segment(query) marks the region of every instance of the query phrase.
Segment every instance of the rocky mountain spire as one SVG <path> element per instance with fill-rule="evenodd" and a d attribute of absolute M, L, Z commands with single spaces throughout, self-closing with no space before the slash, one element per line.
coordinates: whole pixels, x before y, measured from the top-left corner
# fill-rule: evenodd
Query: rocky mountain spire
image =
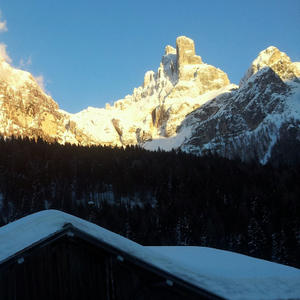
<path fill-rule="evenodd" d="M 219 69 L 206 63 L 196 54 L 194 40 L 181 35 L 176 41 L 176 49 L 169 45 L 165 47 L 165 51 L 157 71 L 149 71 L 145 73 L 143 84 L 133 90 L 132 94 L 104 108 L 88 108 L 76 114 L 69 114 L 60 110 L 57 103 L 41 89 L 30 73 L 13 68 L 5 60 L 0 60 L 0 132 L 5 136 L 14 135 L 33 138 L 40 137 L 46 140 L 64 143 L 116 145 L 122 146 L 138 144 L 152 150 L 157 146 L 166 150 L 177 148 L 198 154 L 204 153 L 206 149 L 227 157 L 240 156 L 244 159 L 249 158 L 249 149 L 262 161 L 267 161 L 271 150 L 278 137 L 284 136 L 289 137 L 290 129 L 300 138 L 300 116 L 298 112 L 300 89 L 300 63 L 292 62 L 288 56 L 272 46 L 261 52 L 253 62 L 241 82 L 240 88 L 230 83 L 226 73 Z"/>
<path fill-rule="evenodd" d="M 251 66 L 242 80 L 239 88 L 231 91 L 226 91 L 211 99 L 189 114 L 181 124 L 177 131 L 176 138 L 179 142 L 175 145 L 184 151 L 200 155 L 210 152 L 229 158 L 239 157 L 243 160 L 258 160 L 262 163 L 266 163 L 276 152 L 291 148 L 300 138 L 300 116 L 299 103 L 300 97 L 299 62 L 291 62 L 289 57 L 275 47 L 269 47 L 260 53 Z M 152 146 L 147 144 L 148 150 Z M 164 149 L 170 149 L 169 145 Z M 165 148 L 160 144 L 161 149 Z"/>
<path fill-rule="evenodd" d="M 189 73 L 185 71 L 185 66 L 192 65 L 197 65 L 202 64 L 202 60 L 201 57 L 196 55 L 195 52 L 195 47 L 194 42 L 193 40 L 189 38 L 184 36 L 181 36 L 176 39 L 177 65 L 179 74 L 179 80 L 186 80 L 190 79 L 188 75 Z"/>
<path fill-rule="evenodd" d="M 203 62 L 200 56 L 196 55 L 194 41 L 186 36 L 181 36 L 176 39 L 176 58 L 177 84 L 171 92 L 169 96 L 170 98 L 187 97 L 196 97 L 209 91 L 219 89 L 231 83 L 230 82 L 226 73 L 219 69 L 211 65 L 209 65 Z"/>

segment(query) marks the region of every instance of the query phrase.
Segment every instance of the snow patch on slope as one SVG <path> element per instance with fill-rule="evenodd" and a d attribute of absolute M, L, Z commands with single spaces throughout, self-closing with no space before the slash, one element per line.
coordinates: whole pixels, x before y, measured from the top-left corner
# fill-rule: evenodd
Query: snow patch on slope
<path fill-rule="evenodd" d="M 171 151 L 172 149 L 176 149 L 180 147 L 184 142 L 186 140 L 190 138 L 191 134 L 191 128 L 184 128 L 184 129 L 174 136 L 166 138 L 162 137 L 145 143 L 143 146 L 146 150 L 155 151 L 160 149 L 166 151 Z"/>
<path fill-rule="evenodd" d="M 145 142 L 143 146 L 146 150 L 152 150 L 152 151 L 160 149 L 163 150 L 168 151 L 179 148 L 182 144 L 192 136 L 193 131 L 193 127 L 189 122 L 188 124 L 184 123 L 179 123 L 180 127 L 175 135 L 167 138 L 161 137 Z M 197 108 L 210 101 L 225 93 L 227 93 L 237 89 L 239 87 L 234 84 L 230 84 L 226 86 L 217 90 L 210 91 L 196 98 L 186 98 L 186 102 L 188 102 L 191 106 L 195 105 Z M 177 105 L 170 103 L 170 109 Z M 183 114 L 181 121 L 183 121 L 185 117 Z M 183 98 L 181 104 L 185 102 Z"/>

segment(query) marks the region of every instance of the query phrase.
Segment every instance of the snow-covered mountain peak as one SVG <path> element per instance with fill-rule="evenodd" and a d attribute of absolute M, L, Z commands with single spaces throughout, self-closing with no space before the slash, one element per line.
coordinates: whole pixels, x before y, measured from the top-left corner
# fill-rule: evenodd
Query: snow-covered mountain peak
<path fill-rule="evenodd" d="M 161 62 L 156 72 L 150 71 L 145 73 L 143 85 L 134 89 L 132 95 L 128 95 L 123 99 L 116 101 L 113 106 L 107 105 L 106 109 L 99 110 L 95 109 L 91 109 L 83 111 L 71 117 L 78 127 L 100 143 L 121 145 L 136 144 L 142 144 L 146 141 L 161 138 L 170 137 L 176 134 L 176 130 L 187 114 L 203 104 L 204 98 L 200 96 L 208 92 L 219 90 L 230 83 L 226 74 L 222 71 L 210 65 L 203 63 L 201 57 L 196 55 L 194 41 L 184 36 L 176 38 L 176 49 L 170 45 L 166 46 Z"/>
<path fill-rule="evenodd" d="M 221 70 L 204 62 L 196 53 L 194 41 L 186 36 L 176 38 L 176 48 L 169 45 L 165 47 L 163 55 L 157 71 L 149 71 L 145 73 L 143 84 L 133 90 L 132 94 L 116 101 L 113 105 L 107 104 L 105 108 L 90 107 L 76 114 L 70 114 L 58 109 L 58 104 L 39 87 L 36 81 L 30 73 L 11 67 L 4 59 L 0 59 L 0 131 L 4 136 L 16 135 L 34 138 L 38 136 L 51 141 L 55 140 L 61 143 L 75 143 L 84 145 L 99 144 L 124 146 L 137 144 L 150 149 L 161 148 L 167 150 L 177 148 L 197 154 L 202 154 L 211 151 L 230 158 L 239 157 L 246 160 L 258 158 L 262 162 L 268 161 L 272 150 L 278 141 L 296 136 L 300 141 L 300 62 L 292 62 L 288 56 L 273 46 L 263 50 L 253 62 L 241 82 L 240 87 L 230 84 L 227 74 Z"/>
<path fill-rule="evenodd" d="M 300 139 L 300 93 L 299 95 L 300 84 L 296 81 L 283 80 L 281 76 L 272 67 L 264 65 L 249 77 L 241 87 L 228 93 L 222 94 L 201 106 L 196 110 L 188 115 L 180 127 L 177 134 L 179 136 L 189 128 L 189 135 L 179 147 L 185 151 L 201 155 L 208 152 L 216 153 L 222 156 L 230 158 L 238 157 L 244 160 L 258 159 L 261 163 L 267 163 L 274 152 L 278 151 L 278 147 L 289 147 L 295 143 L 295 139 Z"/>
<path fill-rule="evenodd" d="M 28 72 L 12 67 L 3 57 L 0 61 L 0 134 L 6 137 L 13 135 L 16 136 L 35 138 L 40 137 L 48 141 L 57 141 L 61 143 L 69 142 L 70 143 L 80 143 L 85 144 L 90 143 L 89 138 L 72 124 L 67 113 L 60 111 L 57 103 L 48 95 L 44 91 L 39 85 L 36 79 Z"/>
<path fill-rule="evenodd" d="M 300 77 L 300 72 L 298 63 L 293 63 L 289 57 L 286 53 L 282 52 L 277 48 L 273 46 L 271 46 L 266 49 L 260 52 L 258 56 L 252 63 L 250 67 L 247 71 L 245 75 L 240 82 L 240 86 L 243 86 L 250 77 L 264 67 L 268 67 L 272 68 L 275 73 L 283 80 L 294 80 Z"/>
<path fill-rule="evenodd" d="M 18 89 L 25 86 L 27 84 L 37 85 L 37 83 L 34 78 L 29 72 L 21 70 L 14 68 L 7 62 L 6 62 L 3 57 L 2 60 L 0 56 L 0 81 L 5 83 L 9 85 L 14 89 Z"/>

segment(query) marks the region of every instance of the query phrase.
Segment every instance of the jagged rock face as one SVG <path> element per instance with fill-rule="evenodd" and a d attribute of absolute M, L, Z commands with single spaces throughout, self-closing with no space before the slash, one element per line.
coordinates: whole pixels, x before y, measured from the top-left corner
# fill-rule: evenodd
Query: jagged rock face
<path fill-rule="evenodd" d="M 182 126 L 186 126 L 188 124 L 194 128 L 192 137 L 181 146 L 187 151 L 196 153 L 200 151 L 204 153 L 209 150 L 230 158 L 241 155 L 243 159 L 253 159 L 252 155 L 258 155 L 262 160 L 267 150 L 268 143 L 264 144 L 262 136 L 266 127 L 261 124 L 270 125 L 267 121 L 270 115 L 280 115 L 284 109 L 284 100 L 290 89 L 270 67 L 262 69 L 240 89 L 229 92 L 221 95 L 210 102 L 205 104 L 190 115 L 184 122 Z M 257 152 L 252 150 L 257 148 Z"/>
<path fill-rule="evenodd" d="M 61 143 L 69 142 L 85 145 L 95 144 L 114 145 L 141 145 L 148 149 L 155 149 L 159 147 L 166 150 L 177 148 L 200 155 L 210 150 L 228 158 L 239 157 L 244 160 L 257 159 L 264 163 L 269 159 L 273 148 L 280 139 L 282 144 L 285 140 L 300 139 L 300 63 L 291 61 L 287 55 L 274 47 L 270 47 L 260 53 L 251 65 L 241 82 L 239 87 L 230 83 L 226 74 L 221 70 L 203 62 L 200 56 L 196 56 L 194 42 L 190 39 L 183 36 L 176 39 L 176 49 L 171 46 L 166 46 L 164 55 L 157 72 L 151 71 L 146 72 L 143 83 L 140 87 L 134 89 L 132 95 L 128 95 L 105 108 L 88 108 L 76 114 L 69 114 L 60 110 L 56 102 L 49 96 L 44 93 L 30 74 L 13 68 L 0 58 L 0 132 L 6 136 L 15 135 L 35 138 L 39 136 L 46 140 L 56 140 Z M 277 149 L 285 147 L 281 144 Z"/>
<path fill-rule="evenodd" d="M 178 81 L 176 85 L 169 96 L 171 98 L 178 98 L 187 96 L 194 98 L 209 91 L 219 89 L 229 84 L 230 84 L 227 74 L 213 66 L 203 63 L 201 57 L 195 54 L 195 48 L 193 40 L 183 36 L 177 38 L 176 43 L 177 54 L 176 64 L 178 76 Z"/>
<path fill-rule="evenodd" d="M 168 44 L 165 48 L 165 55 L 173 54 L 176 55 L 176 49 L 169 45 Z"/>
<path fill-rule="evenodd" d="M 195 50 L 194 41 L 184 36 L 179 36 L 176 41 L 177 59 L 177 63 L 179 78 L 181 80 L 187 80 L 191 79 L 190 74 L 190 72 L 187 72 L 185 67 L 188 66 L 193 65 L 197 65 L 202 64 L 202 60 L 200 56 L 195 55 Z"/>
<path fill-rule="evenodd" d="M 300 68 L 296 65 L 299 63 L 292 63 L 290 59 L 284 52 L 280 52 L 276 47 L 271 46 L 266 49 L 260 52 L 258 56 L 252 63 L 245 75 L 240 82 L 241 87 L 251 76 L 264 67 L 268 67 L 272 68 L 275 73 L 283 80 L 294 80 L 298 77 L 300 77 Z"/>
<path fill-rule="evenodd" d="M 87 138 L 84 134 L 78 131 L 74 127 L 66 128 L 68 121 L 59 111 L 57 103 L 40 88 L 34 78 L 27 72 L 13 68 L 2 59 L 0 62 L 0 133 L 7 137 L 14 135 L 24 137 L 35 138 L 39 137 L 51 142 L 56 140 L 62 143 L 66 141 L 76 143 Z"/>
<path fill-rule="evenodd" d="M 133 94 L 115 102 L 113 106 L 107 105 L 105 109 L 89 108 L 77 114 L 69 114 L 60 110 L 54 100 L 43 92 L 29 73 L 14 69 L 2 60 L 0 72 L 0 84 L 2 96 L 1 111 L 2 132 L 6 135 L 17 135 L 33 137 L 39 136 L 47 140 L 56 140 L 62 143 L 66 142 L 84 144 L 126 145 L 141 144 L 148 140 L 175 136 L 178 127 L 184 119 L 186 115 L 204 103 L 209 98 L 201 96 L 206 93 L 217 90 L 228 85 L 229 81 L 226 74 L 217 68 L 203 63 L 201 58 L 195 54 L 194 42 L 190 39 L 182 36 L 176 39 L 176 49 L 171 46 L 166 46 L 164 55 L 157 72 L 149 71 L 145 74 L 143 85 L 133 90 Z"/>
<path fill-rule="evenodd" d="M 187 114 L 201 105 L 204 101 L 202 95 L 208 92 L 217 90 L 229 84 L 228 76 L 220 70 L 212 66 L 203 63 L 200 57 L 195 54 L 195 49 L 194 42 L 190 39 L 186 37 L 179 37 L 176 41 L 176 49 L 171 46 L 166 46 L 164 55 L 157 72 L 149 71 L 145 73 L 143 85 L 134 89 L 133 94 L 127 96 L 123 99 L 116 101 L 112 107 L 107 106 L 107 109 L 96 109 L 90 108 L 70 117 L 77 123 L 78 127 L 88 135 L 102 143 L 116 145 L 143 144 L 147 140 L 170 137 L 176 134 L 176 130 Z"/>
<path fill-rule="evenodd" d="M 238 157 L 244 160 L 259 159 L 263 164 L 268 161 L 277 142 L 286 140 L 290 141 L 296 136 L 300 139 L 300 86 L 297 76 L 299 69 L 299 63 L 292 63 L 286 55 L 274 47 L 270 47 L 265 51 L 261 52 L 249 69 L 243 79 L 240 88 L 222 93 L 208 101 L 199 108 L 187 116 L 177 131 L 177 139 L 181 142 L 176 146 L 185 151 L 200 155 L 209 152 L 217 153 L 225 157 L 232 158 Z M 146 146 L 151 149 L 151 143 Z"/>

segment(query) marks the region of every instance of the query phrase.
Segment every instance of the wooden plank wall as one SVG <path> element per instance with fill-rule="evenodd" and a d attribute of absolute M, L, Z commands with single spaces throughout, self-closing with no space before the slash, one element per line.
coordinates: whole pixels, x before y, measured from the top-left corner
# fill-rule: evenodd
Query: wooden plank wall
<path fill-rule="evenodd" d="M 116 255 L 95 246 L 75 237 L 64 236 L 35 251 L 30 255 L 24 257 L 24 261 L 20 260 L 10 265 L 0 272 L 0 299 L 7 300 L 43 300 L 47 299 L 64 300 L 70 299 L 87 300 L 91 299 L 120 300 L 137 300 L 200 299 L 199 296 L 186 289 L 166 284 L 166 279 L 126 260 L 119 259 Z"/>

